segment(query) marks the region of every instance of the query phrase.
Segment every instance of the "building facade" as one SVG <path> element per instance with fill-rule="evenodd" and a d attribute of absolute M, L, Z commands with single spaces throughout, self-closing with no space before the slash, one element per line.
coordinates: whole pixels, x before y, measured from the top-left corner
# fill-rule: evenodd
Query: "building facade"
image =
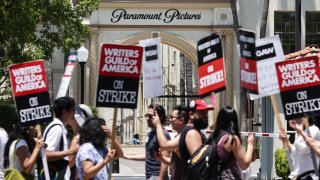
<path fill-rule="evenodd" d="M 86 64 L 85 95 L 85 103 L 94 106 L 95 102 L 97 79 L 97 65 L 99 60 L 100 46 L 103 43 L 125 44 L 136 45 L 141 40 L 160 36 L 162 44 L 164 91 L 166 95 L 192 95 L 197 93 L 197 59 L 196 44 L 198 40 L 213 33 L 218 33 L 222 38 L 227 80 L 227 90 L 216 94 L 217 109 L 225 105 L 233 105 L 241 115 L 244 106 L 241 102 L 239 75 L 239 57 L 235 30 L 239 27 L 234 26 L 229 0 L 202 0 L 198 1 L 186 0 L 172 0 L 164 2 L 156 0 L 150 1 L 130 1 L 102 0 L 97 11 L 96 11 L 83 21 L 90 26 L 92 35 L 85 43 L 85 47 L 89 50 L 89 59 Z M 266 31 L 266 37 L 279 33 L 285 54 L 296 51 L 294 33 L 295 35 L 295 0 L 274 0 L 269 3 Z M 144 99 L 142 90 L 143 82 L 141 80 L 140 92 L 137 110 L 125 109 L 119 111 L 117 124 L 123 132 L 124 141 L 128 143 L 134 134 L 146 135 L 147 126 L 143 117 L 148 103 L 155 102 L 166 105 L 169 111 L 175 103 L 188 103 L 188 98 L 168 98 Z M 301 48 L 314 44 L 320 46 L 320 1 L 316 0 L 301 1 Z M 256 38 L 259 38 L 264 1 L 238 0 L 236 6 L 240 27 L 256 32 Z M 54 59 L 65 59 L 63 53 L 56 53 L 53 58 L 53 89 L 56 94 L 64 69 L 64 62 Z M 79 77 L 80 71 L 77 67 L 72 78 L 69 90 L 69 95 L 78 99 L 80 92 Z M 106 119 L 111 127 L 113 109 L 109 108 L 99 108 L 100 116 Z M 261 111 L 255 110 L 255 121 L 261 121 Z M 246 119 L 240 119 L 244 125 L 241 130 L 249 130 Z M 279 111 L 282 112 L 280 97 L 278 97 Z M 286 126 L 285 116 L 281 116 L 284 127 Z M 274 149 L 280 146 L 276 139 Z M 210 113 L 211 125 L 214 114 Z M 276 122 L 272 129 L 277 132 Z"/>
<path fill-rule="evenodd" d="M 218 107 L 223 104 L 233 105 L 233 52 L 232 48 L 234 32 L 234 29 L 229 1 L 208 1 L 204 0 L 196 3 L 185 1 L 171 1 L 167 3 L 162 3 L 157 1 L 151 2 L 128 2 L 124 3 L 116 1 L 106 0 L 100 3 L 98 10 L 85 20 L 92 30 L 92 34 L 86 45 L 89 50 L 89 59 L 86 65 L 86 70 L 88 74 L 85 97 L 85 102 L 91 105 L 95 104 L 97 81 L 97 67 L 99 59 L 100 47 L 102 43 L 124 44 L 137 45 L 140 40 L 148 39 L 154 37 L 160 37 L 162 45 L 162 58 L 164 90 L 164 95 L 197 95 L 197 54 L 196 47 L 197 41 L 209 35 L 214 32 L 220 34 L 224 45 L 224 56 L 228 70 L 227 75 L 228 86 L 226 91 L 222 93 L 216 94 Z M 164 105 L 169 114 L 175 104 L 183 103 L 187 104 L 190 98 L 163 98 L 147 99 L 143 98 L 143 80 L 141 83 L 137 110 L 125 109 L 119 110 L 118 125 L 128 139 L 137 133 L 142 136 L 146 136 L 147 125 L 143 118 L 145 111 L 150 103 L 155 103 Z M 113 108 L 99 108 L 100 116 L 105 118 L 109 124 L 112 122 Z"/>

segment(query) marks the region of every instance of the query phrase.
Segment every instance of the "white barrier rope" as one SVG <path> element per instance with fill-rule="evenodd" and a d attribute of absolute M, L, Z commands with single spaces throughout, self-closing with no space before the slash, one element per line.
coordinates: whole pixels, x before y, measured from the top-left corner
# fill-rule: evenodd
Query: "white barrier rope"
<path fill-rule="evenodd" d="M 278 133 L 267 133 L 251 132 L 240 132 L 240 135 L 243 136 L 247 136 L 250 134 L 248 133 L 252 133 L 257 137 L 278 137 L 276 138 L 280 137 L 280 134 Z M 206 133 L 209 134 L 213 132 L 214 131 L 208 130 L 207 129 Z M 287 135 L 289 133 L 296 133 L 296 131 L 287 131 Z"/>
<path fill-rule="evenodd" d="M 280 137 L 280 134 L 278 133 L 267 133 L 251 132 L 240 132 L 240 135 L 243 136 L 249 136 L 249 133 L 253 133 L 256 137 L 271 137 L 273 138 L 278 137 L 276 138 Z M 210 134 L 214 131 L 210 130 L 206 130 L 207 131 L 203 131 L 205 132 L 203 133 Z M 287 131 L 286 133 L 288 134 L 295 133 L 297 132 L 295 131 Z M 174 130 L 170 129 L 165 130 L 170 133 L 173 133 L 173 131 Z"/>

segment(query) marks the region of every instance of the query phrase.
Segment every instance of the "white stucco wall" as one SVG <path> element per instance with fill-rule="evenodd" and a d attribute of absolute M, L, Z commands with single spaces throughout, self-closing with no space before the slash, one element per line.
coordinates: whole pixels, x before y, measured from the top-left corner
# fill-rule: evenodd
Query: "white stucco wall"
<path fill-rule="evenodd" d="M 255 1 L 249 0 L 242 0 L 238 2 L 238 13 L 240 26 L 245 29 L 251 30 L 256 32 L 256 38 L 260 37 L 260 27 L 262 15 L 263 5 L 264 1 L 260 0 Z M 266 36 L 270 36 L 274 35 L 274 11 L 295 11 L 295 0 L 271 0 L 269 6 L 268 20 L 267 25 Z M 309 0 L 307 1 L 301 1 L 301 12 L 302 10 L 301 17 L 301 45 L 303 49 L 305 46 L 305 11 L 320 11 L 320 1 L 316 0 Z M 281 117 L 283 127 L 286 129 L 286 121 L 284 118 L 283 110 L 281 102 L 280 95 L 276 95 L 280 114 L 280 119 Z M 277 149 L 282 148 L 282 142 L 278 138 L 274 138 L 274 151 Z M 237 74 L 239 73 L 238 62 L 240 57 L 235 55 L 237 54 L 234 52 L 235 56 L 234 60 L 234 64 L 237 68 L 234 68 L 234 73 Z M 274 121 L 274 132 L 277 133 L 279 132 L 278 124 Z M 234 97 L 237 99 L 238 94 Z M 237 89 L 236 92 L 240 92 Z M 236 45 L 233 46 L 236 47 Z"/>
<path fill-rule="evenodd" d="M 56 49 L 54 54 L 53 55 L 52 59 L 53 75 L 53 83 L 54 99 L 56 96 L 58 91 L 62 76 L 64 72 L 64 54 L 61 49 Z"/>

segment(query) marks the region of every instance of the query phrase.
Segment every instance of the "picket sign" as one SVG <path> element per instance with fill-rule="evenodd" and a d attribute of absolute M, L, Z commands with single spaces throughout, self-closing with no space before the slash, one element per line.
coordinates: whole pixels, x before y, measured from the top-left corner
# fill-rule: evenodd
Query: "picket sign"
<path fill-rule="evenodd" d="M 12 91 L 14 98 L 19 121 L 19 124 L 24 127 L 34 125 L 36 125 L 39 134 L 38 138 L 41 138 L 41 131 L 40 124 L 46 122 L 52 121 L 52 112 L 50 103 L 50 99 L 48 90 L 48 86 L 45 69 L 44 60 L 41 59 L 17 64 L 10 65 L 9 70 L 11 82 Z M 45 179 L 50 180 L 47 162 L 47 159 L 44 152 L 45 152 L 44 148 L 45 147 L 41 148 L 42 158 L 43 164 L 45 168 Z M 34 116 L 31 115 L 34 114 Z"/>
<path fill-rule="evenodd" d="M 111 149 L 115 149 L 116 125 L 117 116 L 118 108 L 137 108 L 137 97 L 139 86 L 143 51 L 143 47 L 137 46 L 126 45 L 110 44 L 101 44 L 101 51 L 99 65 L 98 84 L 97 88 L 96 107 L 110 107 L 114 108 L 112 130 L 111 145 Z M 110 96 L 112 96 L 112 100 Z"/>
<path fill-rule="evenodd" d="M 285 116 L 286 120 L 293 119 L 300 117 L 305 113 L 311 112 L 314 113 L 319 113 L 317 108 L 311 109 L 314 107 L 310 105 L 310 109 L 308 109 L 308 103 L 306 109 L 302 106 L 303 110 L 296 111 L 286 107 L 287 104 L 291 104 L 300 102 L 304 105 L 304 101 L 312 101 L 319 99 L 319 96 L 317 92 L 319 89 L 320 82 L 319 80 L 320 74 L 318 58 L 317 56 L 312 56 L 308 57 L 304 57 L 299 59 L 295 59 L 293 63 L 288 61 L 280 62 L 276 63 L 276 67 L 279 86 Z M 292 79 L 290 80 L 294 82 L 297 81 L 293 78 L 298 78 L 302 77 L 300 73 L 304 71 L 309 71 L 309 79 L 310 80 L 304 81 L 306 79 L 299 80 L 299 83 L 288 83 L 290 76 L 288 77 L 283 76 L 284 73 L 292 73 L 291 77 Z M 311 157 L 316 175 L 319 175 L 315 152 L 310 148 L 311 153 Z M 306 95 L 302 98 L 299 98 L 298 91 L 302 92 Z M 306 126 L 308 136 L 311 136 L 309 130 Z M 306 64 L 303 66 L 299 66 L 295 64 L 301 64 L 301 63 Z M 295 67 L 293 68 L 286 69 L 286 67 Z M 309 93 L 309 97 L 307 96 L 307 92 Z M 305 79 L 307 76 L 304 76 Z M 313 78 L 311 81 L 310 79 Z"/>
<path fill-rule="evenodd" d="M 258 85 L 258 95 L 250 94 L 250 99 L 255 99 L 270 96 L 271 101 L 272 103 L 273 109 L 275 113 L 277 124 L 280 130 L 284 130 L 280 118 L 279 114 L 278 107 L 275 95 L 279 93 L 279 89 L 275 63 L 281 61 L 285 59 L 280 39 L 278 35 L 269 37 L 255 40 L 255 45 L 256 49 L 255 52 L 256 56 L 254 57 L 257 62 L 257 66 L 256 71 L 257 69 Z"/>
<path fill-rule="evenodd" d="M 116 145 L 115 139 L 116 137 L 117 116 L 118 108 L 125 108 L 136 109 L 137 105 L 137 99 L 139 87 L 141 69 L 143 52 L 143 47 L 137 46 L 126 45 L 112 44 L 101 44 L 101 51 L 99 61 L 98 79 L 97 92 L 96 103 L 96 107 L 109 107 L 114 108 L 112 128 L 111 149 L 115 149 Z M 108 174 L 110 180 L 112 169 Z M 111 168 L 112 168 L 112 161 L 111 164 Z"/>
<path fill-rule="evenodd" d="M 161 50 L 161 38 L 150 38 L 152 39 L 147 39 L 139 41 L 139 45 L 143 47 L 144 47 L 143 65 L 142 69 L 143 75 L 143 84 L 144 82 L 143 90 L 144 94 L 143 92 L 145 98 L 152 98 L 163 95 L 163 82 L 162 71 L 163 73 L 161 62 L 162 57 Z"/>
<path fill-rule="evenodd" d="M 222 91 L 226 89 L 226 78 L 222 48 L 221 37 L 217 34 L 212 34 L 203 38 L 197 42 L 198 66 L 199 93 L 200 97 L 205 97 L 212 94 L 212 91 L 216 93 Z"/>

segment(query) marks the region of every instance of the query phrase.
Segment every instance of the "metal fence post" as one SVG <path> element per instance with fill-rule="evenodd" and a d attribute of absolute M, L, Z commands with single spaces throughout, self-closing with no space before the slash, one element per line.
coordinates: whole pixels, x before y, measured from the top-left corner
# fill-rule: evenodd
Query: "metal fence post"
<path fill-rule="evenodd" d="M 272 179 L 273 159 L 273 138 L 262 138 L 261 141 L 262 154 L 261 161 L 261 179 L 265 180 L 269 180 Z M 262 132 L 267 133 L 273 133 L 274 129 L 274 113 L 271 104 L 270 98 L 268 97 L 262 99 Z"/>

